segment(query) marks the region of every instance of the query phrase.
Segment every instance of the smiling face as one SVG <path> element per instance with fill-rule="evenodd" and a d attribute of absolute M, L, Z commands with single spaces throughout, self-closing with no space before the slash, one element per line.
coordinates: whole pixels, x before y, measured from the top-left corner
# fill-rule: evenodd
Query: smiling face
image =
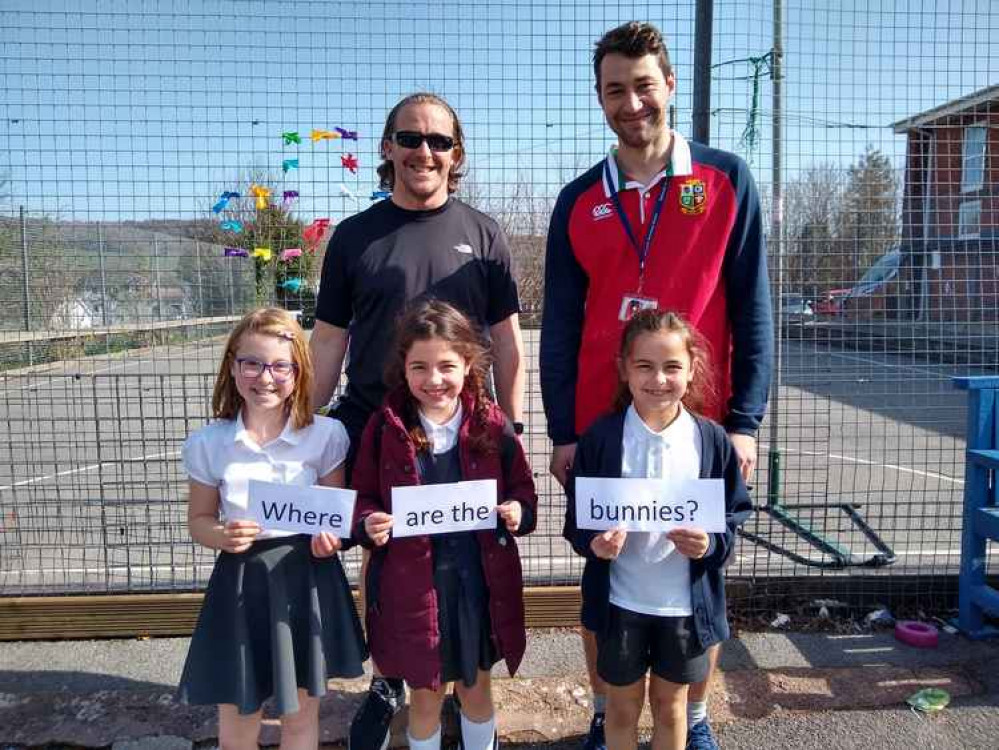
<path fill-rule="evenodd" d="M 631 394 L 634 406 L 640 417 L 653 429 L 661 429 L 673 421 L 679 413 L 679 407 L 693 376 L 690 354 L 681 335 L 672 330 L 640 333 L 633 341 L 627 357 L 618 363 L 621 378 L 626 384 Z"/>
<path fill-rule="evenodd" d="M 600 66 L 600 86 L 598 97 L 609 126 L 617 135 L 622 146 L 637 149 L 647 148 L 666 137 L 666 109 L 675 89 L 675 80 L 672 73 L 667 77 L 663 72 L 657 56 L 650 54 L 634 59 L 619 53 L 609 53 L 602 59 Z"/>
<path fill-rule="evenodd" d="M 392 201 L 401 207 L 412 210 L 424 210 L 436 208 L 444 204 L 448 196 L 448 175 L 457 157 L 458 146 L 446 151 L 433 151 L 424 140 L 416 149 L 406 148 L 388 139 L 382 142 L 383 157 L 392 163 L 394 170 L 394 183 L 392 193 Z M 438 134 L 455 138 L 452 117 L 442 106 L 427 102 L 418 102 L 406 106 L 398 113 L 394 127 L 395 132 L 403 131 L 424 134 Z"/>
<path fill-rule="evenodd" d="M 255 333 L 246 333 L 240 338 L 231 367 L 231 373 L 237 390 L 244 402 L 245 408 L 252 412 L 261 412 L 273 409 L 284 409 L 288 399 L 294 394 L 296 385 L 296 376 L 294 371 L 280 383 L 275 379 L 272 368 L 277 363 L 294 363 L 292 341 L 277 336 Z M 253 362 L 271 365 L 271 368 L 266 368 L 255 378 L 243 373 L 255 369 Z M 252 360 L 241 366 L 239 360 Z"/>
<path fill-rule="evenodd" d="M 415 340 L 410 347 L 405 360 L 405 379 L 410 392 L 418 402 L 420 409 L 427 418 L 438 424 L 446 422 L 457 411 L 458 397 L 462 390 L 470 365 L 449 343 L 439 338 Z"/>

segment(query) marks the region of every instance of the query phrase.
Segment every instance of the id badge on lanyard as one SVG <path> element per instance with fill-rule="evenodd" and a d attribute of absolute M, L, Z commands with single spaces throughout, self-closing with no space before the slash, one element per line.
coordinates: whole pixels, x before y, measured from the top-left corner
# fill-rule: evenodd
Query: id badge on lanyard
<path fill-rule="evenodd" d="M 650 219 L 649 227 L 641 247 L 638 242 L 622 205 L 617 190 L 612 196 L 614 206 L 619 219 L 639 259 L 639 282 L 637 292 L 623 294 L 619 310 L 619 320 L 625 323 L 641 310 L 654 309 L 658 306 L 658 300 L 645 294 L 643 290 L 645 265 L 658 224 L 669 188 L 669 176 L 664 179 Z M 606 161 L 604 167 L 607 184 L 613 185 L 610 178 L 609 165 Z"/>

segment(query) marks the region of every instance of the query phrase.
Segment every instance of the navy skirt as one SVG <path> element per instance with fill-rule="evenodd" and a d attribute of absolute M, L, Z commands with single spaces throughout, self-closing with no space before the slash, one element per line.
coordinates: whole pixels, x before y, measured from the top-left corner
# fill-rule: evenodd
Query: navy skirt
<path fill-rule="evenodd" d="M 489 671 L 498 660 L 498 654 L 493 642 L 488 604 L 489 598 L 481 565 L 478 546 L 473 532 L 458 532 L 434 537 L 435 564 L 434 583 L 437 598 L 440 639 L 441 676 L 442 682 L 462 681 L 466 687 L 472 687 L 476 682 L 479 670 Z M 464 555 L 453 557 L 441 553 L 450 542 L 457 542 L 460 549 L 462 541 L 474 551 L 475 557 Z"/>
<path fill-rule="evenodd" d="M 325 694 L 328 678 L 361 676 L 367 653 L 346 577 L 337 555 L 323 559 L 312 557 L 307 534 L 255 542 L 246 553 L 219 553 L 192 639 L 177 695 L 181 701 L 191 704 L 234 704 L 242 714 L 253 714 L 272 696 L 277 712 L 282 715 L 299 711 L 298 689 L 318 698 Z"/>

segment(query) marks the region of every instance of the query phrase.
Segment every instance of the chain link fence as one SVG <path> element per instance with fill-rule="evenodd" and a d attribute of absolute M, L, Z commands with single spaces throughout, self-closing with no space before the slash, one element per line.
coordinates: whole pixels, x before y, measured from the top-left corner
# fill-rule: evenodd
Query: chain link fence
<path fill-rule="evenodd" d="M 937 606 L 952 590 L 960 553 L 965 405 L 949 377 L 999 371 L 999 205 L 999 86 L 995 86 L 999 11 L 991 2 L 892 3 L 702 2 L 714 24 L 697 23 L 693 4 L 522 2 L 324 4 L 298 1 L 182 4 L 81 2 L 72 10 L 46 1 L 8 4 L 0 41 L 0 294 L 0 595 L 195 590 L 205 585 L 213 555 L 193 544 L 186 533 L 186 483 L 178 456 L 184 436 L 204 422 L 224 336 L 239 315 L 261 303 L 281 304 L 310 322 L 325 240 L 338 221 L 377 200 L 378 141 L 387 111 L 403 95 L 426 88 L 447 97 L 464 120 L 470 163 L 460 196 L 498 219 L 511 239 L 524 306 L 529 369 L 527 443 L 542 499 L 540 528 L 524 544 L 525 573 L 531 585 L 575 582 L 582 566 L 559 536 L 564 499 L 547 472 L 548 445 L 537 377 L 537 330 L 547 219 L 560 186 L 601 158 L 613 141 L 592 91 L 591 46 L 604 31 L 628 19 L 652 20 L 666 33 L 679 86 L 670 117 L 679 131 L 743 155 L 752 168 L 766 208 L 779 354 L 770 411 L 759 437 L 760 463 L 753 483 L 758 512 L 748 525 L 728 577 L 752 583 L 732 604 L 744 612 L 764 611 L 788 591 L 806 600 L 833 592 L 861 606 L 891 600 L 910 608 Z"/>

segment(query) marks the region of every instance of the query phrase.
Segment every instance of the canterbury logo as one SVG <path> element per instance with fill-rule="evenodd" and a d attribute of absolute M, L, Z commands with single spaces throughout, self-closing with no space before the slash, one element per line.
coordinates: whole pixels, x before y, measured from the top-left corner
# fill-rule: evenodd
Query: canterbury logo
<path fill-rule="evenodd" d="M 611 215 L 613 210 L 611 204 L 606 203 L 595 206 L 592 210 L 592 215 L 594 220 L 599 220 L 607 217 Z"/>
<path fill-rule="evenodd" d="M 462 244 L 455 245 L 453 249 L 458 252 L 464 254 L 473 254 L 473 248 L 469 245 L 464 243 L 460 243 Z"/>

